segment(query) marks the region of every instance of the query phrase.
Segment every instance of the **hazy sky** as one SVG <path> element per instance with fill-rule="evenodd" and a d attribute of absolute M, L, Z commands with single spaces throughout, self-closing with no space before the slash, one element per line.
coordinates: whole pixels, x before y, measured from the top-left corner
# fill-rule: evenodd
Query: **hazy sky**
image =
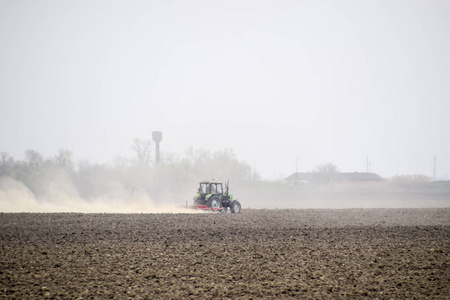
<path fill-rule="evenodd" d="M 281 178 L 295 172 L 298 157 L 298 171 L 310 171 L 318 164 L 332 162 L 342 171 L 365 171 L 368 156 L 372 171 L 386 177 L 401 174 L 418 174 L 433 175 L 433 156 L 437 156 L 437 176 L 450 176 L 450 1 L 423 0 L 353 1 L 230 1 L 40 1 L 0 0 L 0 150 L 22 160 L 25 149 L 34 149 L 47 156 L 55 155 L 61 147 L 73 151 L 76 160 L 87 159 L 93 162 L 110 162 L 115 155 L 132 157 L 131 145 L 135 137 L 150 139 L 153 130 L 163 131 L 162 151 L 183 154 L 188 146 L 213 150 L 233 148 L 239 159 L 246 161 L 265 179 Z"/>

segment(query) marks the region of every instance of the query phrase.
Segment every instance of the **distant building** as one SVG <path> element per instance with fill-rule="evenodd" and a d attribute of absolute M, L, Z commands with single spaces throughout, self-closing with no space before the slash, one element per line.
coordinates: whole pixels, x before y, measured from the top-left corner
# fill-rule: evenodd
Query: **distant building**
<path fill-rule="evenodd" d="M 291 175 L 285 179 L 286 182 L 292 184 L 322 183 L 331 181 L 336 182 L 349 182 L 353 183 L 370 182 L 376 182 L 383 181 L 382 177 L 374 173 L 360 172 L 353 172 L 331 173 L 309 172 L 298 172 Z"/>

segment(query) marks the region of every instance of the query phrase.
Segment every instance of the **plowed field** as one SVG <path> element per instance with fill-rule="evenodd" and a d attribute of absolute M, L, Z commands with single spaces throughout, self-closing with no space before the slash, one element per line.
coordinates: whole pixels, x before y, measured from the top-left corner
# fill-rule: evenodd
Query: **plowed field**
<path fill-rule="evenodd" d="M 245 210 L 240 214 L 0 214 L 0 299 L 63 299 L 134 298 L 138 299 L 239 298 L 274 298 L 397 299 L 450 299 L 450 209 L 346 209 L 342 210 Z"/>

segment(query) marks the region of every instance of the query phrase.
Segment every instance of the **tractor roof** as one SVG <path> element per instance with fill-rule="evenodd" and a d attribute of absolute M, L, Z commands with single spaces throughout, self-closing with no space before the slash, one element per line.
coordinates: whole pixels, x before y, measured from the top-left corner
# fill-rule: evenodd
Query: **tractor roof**
<path fill-rule="evenodd" d="M 205 184 L 210 183 L 223 183 L 219 180 L 214 179 L 210 180 L 205 180 L 199 183 L 207 183 Z"/>

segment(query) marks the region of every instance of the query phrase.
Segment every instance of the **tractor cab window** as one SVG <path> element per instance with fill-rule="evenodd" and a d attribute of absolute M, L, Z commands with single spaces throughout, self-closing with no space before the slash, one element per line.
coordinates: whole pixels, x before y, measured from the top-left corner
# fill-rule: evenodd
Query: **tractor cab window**
<path fill-rule="evenodd" d="M 201 183 L 199 188 L 199 192 L 202 194 L 222 194 L 223 192 L 222 184 L 220 183 Z"/>
<path fill-rule="evenodd" d="M 205 183 L 201 183 L 200 185 L 199 192 L 203 194 L 205 194 L 209 193 L 209 184 Z"/>
<path fill-rule="evenodd" d="M 222 194 L 222 184 L 218 184 L 214 183 L 215 184 L 211 184 L 211 193 L 214 194 Z"/>

